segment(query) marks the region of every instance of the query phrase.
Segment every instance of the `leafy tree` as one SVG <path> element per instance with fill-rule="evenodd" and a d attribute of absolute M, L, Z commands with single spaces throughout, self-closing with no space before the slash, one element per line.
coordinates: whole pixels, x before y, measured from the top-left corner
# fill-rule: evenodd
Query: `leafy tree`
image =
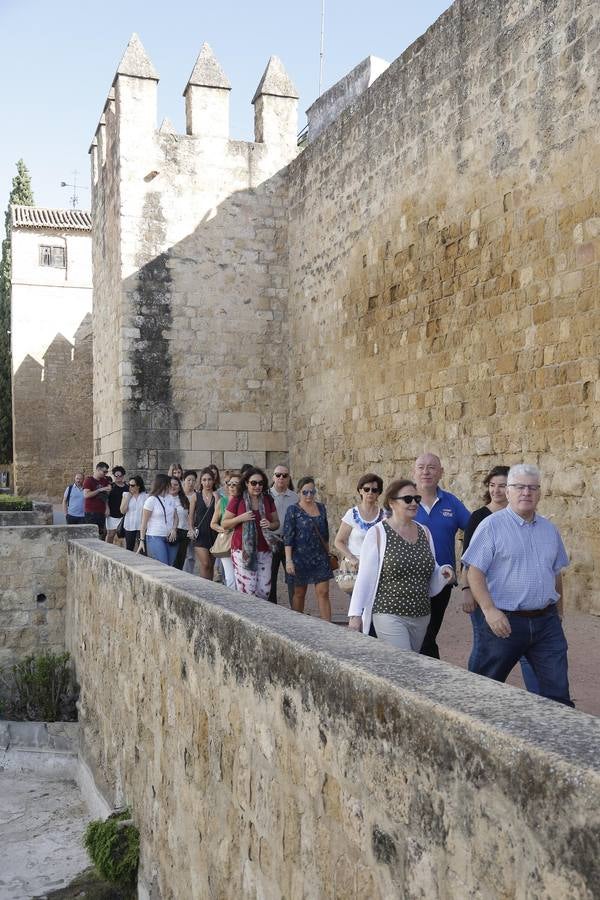
<path fill-rule="evenodd" d="M 12 446 L 11 345 L 10 337 L 11 321 L 11 225 L 10 204 L 33 206 L 34 202 L 29 172 L 22 159 L 17 162 L 17 174 L 13 179 L 5 221 L 6 237 L 2 242 L 2 255 L 0 263 L 0 462 L 12 462 Z"/>

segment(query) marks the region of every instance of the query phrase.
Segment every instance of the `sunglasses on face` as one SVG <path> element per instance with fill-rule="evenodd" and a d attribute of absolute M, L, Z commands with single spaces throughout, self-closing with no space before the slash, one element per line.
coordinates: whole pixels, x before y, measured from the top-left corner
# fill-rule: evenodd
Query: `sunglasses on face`
<path fill-rule="evenodd" d="M 401 496 L 397 496 L 390 499 L 396 500 L 400 500 L 404 501 L 407 505 L 411 504 L 413 501 L 418 504 L 421 502 L 422 496 L 420 495 L 405 495 Z"/>
<path fill-rule="evenodd" d="M 365 493 L 370 493 L 379 494 L 380 492 L 379 488 L 375 487 L 370 487 L 366 486 L 368 487 L 362 487 L 361 490 Z"/>
<path fill-rule="evenodd" d="M 282 473 L 276 472 L 275 474 L 274 472 L 274 477 L 279 478 L 285 478 L 289 477 L 289 473 Z"/>
<path fill-rule="evenodd" d="M 130 482 L 128 486 L 131 487 L 136 487 L 138 486 L 137 483 L 133 482 Z"/>
<path fill-rule="evenodd" d="M 262 480 L 258 481 L 254 480 L 255 481 L 249 481 L 248 484 L 254 487 L 263 487 L 263 483 L 264 484 Z"/>
<path fill-rule="evenodd" d="M 311 496 L 316 494 L 316 489 L 302 489 L 301 493 L 306 496 Z"/>

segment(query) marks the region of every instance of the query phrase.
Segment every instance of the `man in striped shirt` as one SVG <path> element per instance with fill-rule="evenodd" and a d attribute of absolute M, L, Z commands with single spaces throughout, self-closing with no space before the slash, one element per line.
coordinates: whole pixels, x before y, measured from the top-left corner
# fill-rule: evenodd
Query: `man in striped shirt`
<path fill-rule="evenodd" d="M 528 659 L 539 681 L 541 695 L 570 706 L 574 705 L 570 699 L 568 679 L 567 644 L 562 627 L 562 570 L 569 562 L 560 534 L 554 525 L 536 512 L 540 497 L 540 473 L 536 465 L 518 464 L 509 469 L 507 489 L 508 507 L 490 516 L 479 525 L 462 560 L 468 567 L 468 581 L 478 606 L 474 614 L 479 618 L 480 639 L 470 661 L 471 671 L 503 682 L 522 655 Z"/>

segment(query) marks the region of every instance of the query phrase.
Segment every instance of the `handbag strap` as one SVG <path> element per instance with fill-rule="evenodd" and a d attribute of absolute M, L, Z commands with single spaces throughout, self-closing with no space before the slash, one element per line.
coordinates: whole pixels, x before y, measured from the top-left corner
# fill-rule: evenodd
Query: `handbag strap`
<path fill-rule="evenodd" d="M 202 503 L 203 502 L 205 506 L 205 512 L 201 519 L 199 523 L 194 526 L 200 529 L 208 513 L 213 506 L 214 502 L 214 494 L 211 502 L 207 507 L 202 497 Z M 197 496 L 201 497 L 203 496 L 200 494 Z M 196 520 L 197 522 L 197 516 L 195 516 Z M 197 510 L 198 501 L 196 508 Z"/>
<path fill-rule="evenodd" d="M 331 553 L 328 547 L 314 521 L 314 518 L 318 517 L 310 517 L 311 521 L 311 524 L 317 535 L 323 548 L 328 555 Z M 321 514 L 319 511 L 319 515 Z"/>

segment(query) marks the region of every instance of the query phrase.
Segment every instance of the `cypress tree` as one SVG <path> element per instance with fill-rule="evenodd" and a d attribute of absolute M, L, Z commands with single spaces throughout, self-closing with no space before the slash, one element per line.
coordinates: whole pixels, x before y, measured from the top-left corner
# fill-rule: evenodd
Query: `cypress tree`
<path fill-rule="evenodd" d="M 33 206 L 34 202 L 29 172 L 22 159 L 17 162 L 17 174 L 13 179 L 5 220 L 6 237 L 2 242 L 2 255 L 0 263 L 0 463 L 12 462 L 12 404 L 11 387 L 12 371 L 10 331 L 11 327 L 11 222 L 10 205 L 15 204 Z"/>

